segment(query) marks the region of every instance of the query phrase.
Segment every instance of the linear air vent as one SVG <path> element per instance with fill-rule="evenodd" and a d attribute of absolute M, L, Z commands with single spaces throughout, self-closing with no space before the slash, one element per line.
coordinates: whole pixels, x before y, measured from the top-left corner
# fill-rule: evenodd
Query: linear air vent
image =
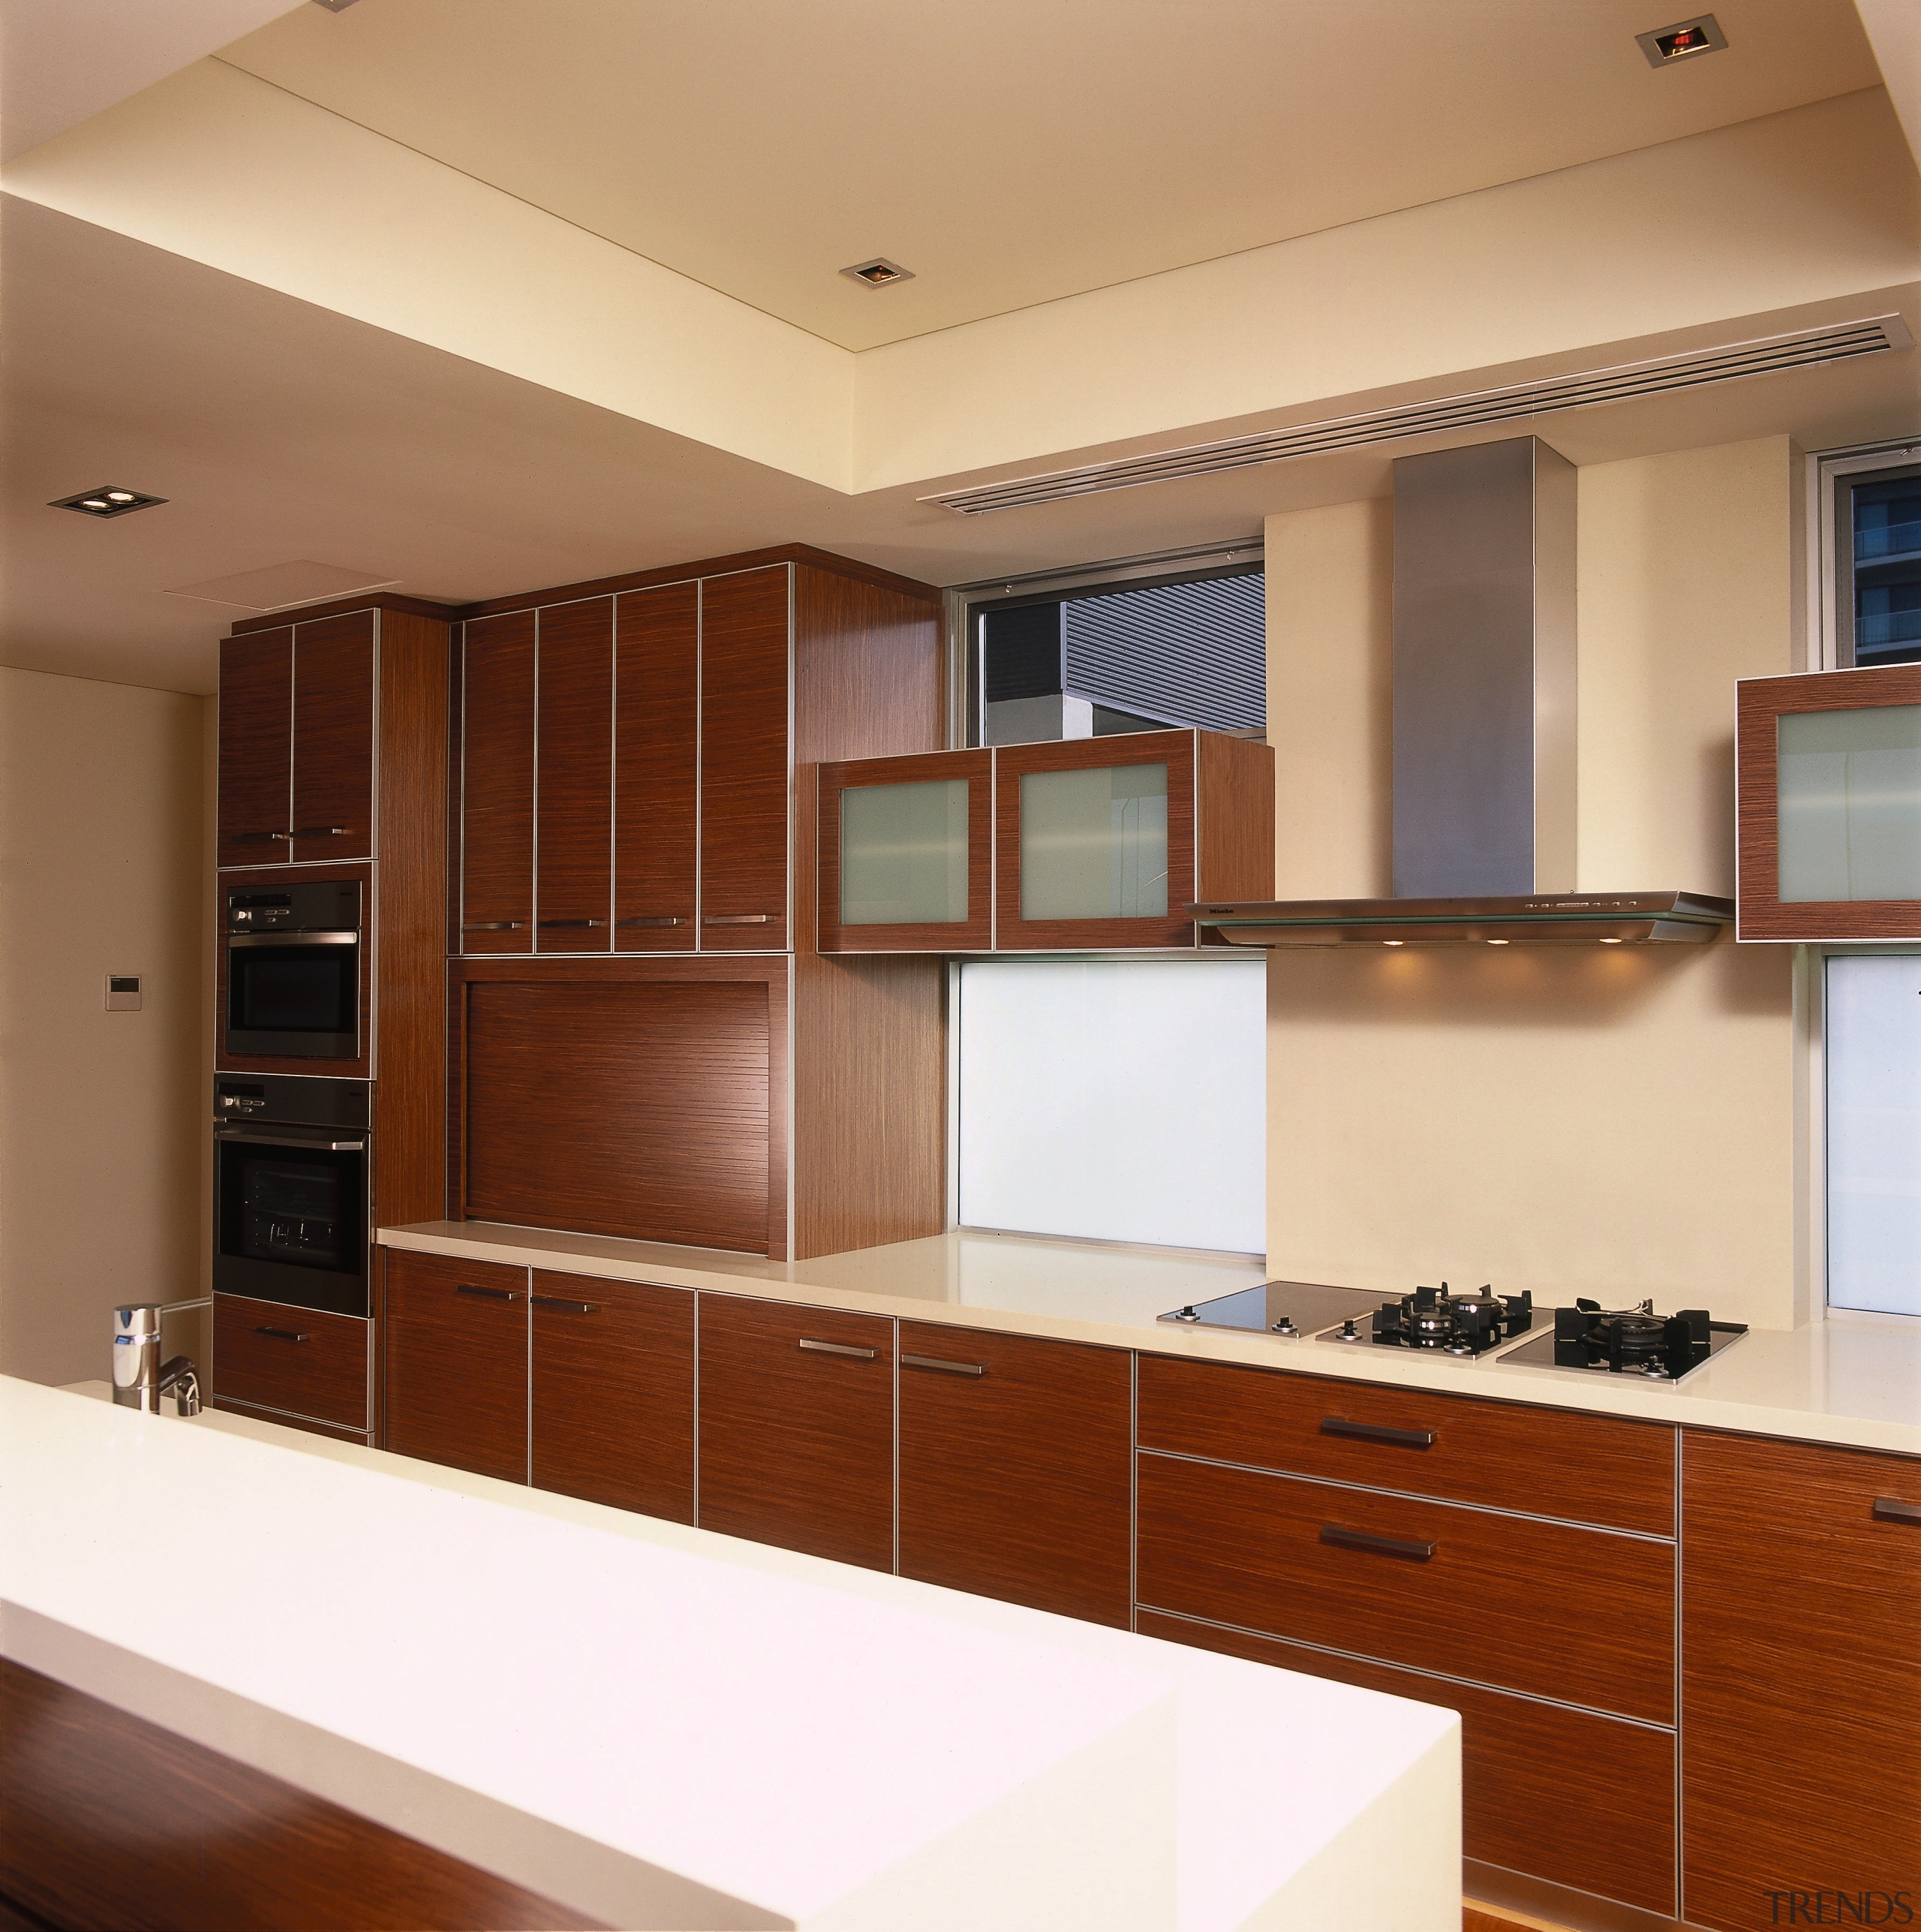
<path fill-rule="evenodd" d="M 972 516 L 1194 476 L 1206 475 L 1432 433 L 1459 431 L 1910 348 L 1914 340 L 1900 314 L 1891 313 L 1841 324 L 1558 377 L 1532 383 L 1446 397 L 1100 464 L 935 494 L 919 500 Z"/>

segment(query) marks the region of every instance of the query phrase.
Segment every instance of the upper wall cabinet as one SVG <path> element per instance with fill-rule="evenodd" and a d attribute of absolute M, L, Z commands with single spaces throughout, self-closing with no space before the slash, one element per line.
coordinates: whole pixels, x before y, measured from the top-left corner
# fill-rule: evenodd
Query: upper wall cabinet
<path fill-rule="evenodd" d="M 1921 938 L 1921 664 L 1742 680 L 1737 688 L 1738 847 L 1737 937 L 1748 940 L 1868 940 Z"/>
<path fill-rule="evenodd" d="M 218 864 L 228 867 L 374 856 L 375 613 L 368 610 L 232 636 L 221 644 Z"/>
<path fill-rule="evenodd" d="M 1185 908 L 1196 898 L 1271 895 L 1273 889 L 1273 752 L 1264 745 L 1189 729 L 1047 742 L 825 766 L 821 775 L 819 942 L 822 952 L 1073 950 L 1192 946 L 1196 934 Z"/>

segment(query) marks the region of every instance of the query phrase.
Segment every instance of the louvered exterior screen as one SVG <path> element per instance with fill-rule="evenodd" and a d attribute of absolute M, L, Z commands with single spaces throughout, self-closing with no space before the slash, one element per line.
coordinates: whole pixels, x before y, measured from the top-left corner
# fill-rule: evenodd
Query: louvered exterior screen
<path fill-rule="evenodd" d="M 1264 576 L 1255 573 L 1069 600 L 1065 603 L 1066 689 L 1100 706 L 1155 722 L 1225 730 L 1262 730 L 1266 723 Z"/>

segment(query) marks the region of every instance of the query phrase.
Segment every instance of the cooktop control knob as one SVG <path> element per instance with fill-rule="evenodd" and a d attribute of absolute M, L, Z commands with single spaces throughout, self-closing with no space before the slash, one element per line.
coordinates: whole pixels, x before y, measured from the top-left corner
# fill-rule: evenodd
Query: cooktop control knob
<path fill-rule="evenodd" d="M 1188 1323 L 1198 1323 L 1200 1318 L 1195 1308 L 1190 1304 L 1177 1311 L 1174 1317 L 1175 1320 Z"/>

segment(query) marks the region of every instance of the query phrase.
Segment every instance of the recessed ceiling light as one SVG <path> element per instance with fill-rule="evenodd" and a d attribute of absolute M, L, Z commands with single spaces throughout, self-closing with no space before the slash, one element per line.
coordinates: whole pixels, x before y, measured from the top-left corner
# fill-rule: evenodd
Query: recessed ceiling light
<path fill-rule="evenodd" d="M 1658 69 L 1696 56 L 1725 49 L 1728 43 L 1713 14 L 1708 14 L 1635 36 L 1650 65 Z"/>
<path fill-rule="evenodd" d="M 876 257 L 842 269 L 840 274 L 870 287 L 885 287 L 915 277 L 912 272 L 886 258 Z"/>
<path fill-rule="evenodd" d="M 105 486 L 51 502 L 48 507 L 71 509 L 94 517 L 113 517 L 162 503 L 168 500 L 116 486 Z"/>

